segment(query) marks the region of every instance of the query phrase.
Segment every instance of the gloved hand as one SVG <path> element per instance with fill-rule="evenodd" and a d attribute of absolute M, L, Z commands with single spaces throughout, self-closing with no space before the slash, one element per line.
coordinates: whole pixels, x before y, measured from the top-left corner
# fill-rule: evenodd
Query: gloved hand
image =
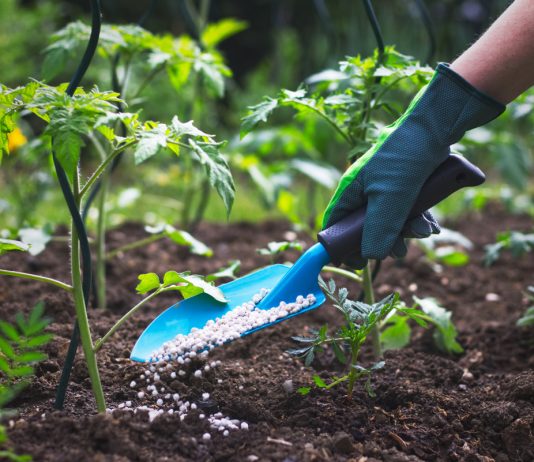
<path fill-rule="evenodd" d="M 428 211 L 406 224 L 407 218 L 423 184 L 433 171 L 446 159 L 450 152 L 450 146 L 460 140 L 467 130 L 486 124 L 504 111 L 505 106 L 475 88 L 445 64 L 440 63 L 430 82 L 418 93 L 405 112 L 396 122 L 382 130 L 375 145 L 371 148 L 345 172 L 324 214 L 323 229 L 330 226 L 352 212 L 367 204 L 367 209 L 363 232 L 360 258 L 349 257 L 347 263 L 356 268 L 364 268 L 367 259 L 383 259 L 389 255 L 401 257 L 407 253 L 403 237 L 427 237 L 433 233 L 440 233 L 439 225 Z"/>

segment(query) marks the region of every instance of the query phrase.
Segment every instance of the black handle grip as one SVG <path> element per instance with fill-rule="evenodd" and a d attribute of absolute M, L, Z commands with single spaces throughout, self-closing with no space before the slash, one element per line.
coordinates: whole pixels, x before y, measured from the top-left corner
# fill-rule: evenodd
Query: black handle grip
<path fill-rule="evenodd" d="M 409 219 L 413 218 L 437 204 L 447 197 L 461 188 L 481 185 L 485 180 L 485 175 L 480 169 L 462 157 L 451 154 L 431 175 L 423 185 L 416 201 L 409 215 Z M 318 234 L 318 241 L 324 246 L 331 258 L 332 263 L 338 265 L 350 255 L 359 255 L 366 211 L 366 207 L 363 207 Z"/>

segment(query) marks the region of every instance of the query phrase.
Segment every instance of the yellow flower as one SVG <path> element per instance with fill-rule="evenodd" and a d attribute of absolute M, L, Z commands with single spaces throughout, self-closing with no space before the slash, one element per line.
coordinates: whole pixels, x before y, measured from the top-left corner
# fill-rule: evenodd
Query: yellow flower
<path fill-rule="evenodd" d="M 27 139 L 19 128 L 15 128 L 12 132 L 8 134 L 8 148 L 9 152 L 13 152 L 14 151 L 25 144 L 26 144 L 27 140 Z"/>

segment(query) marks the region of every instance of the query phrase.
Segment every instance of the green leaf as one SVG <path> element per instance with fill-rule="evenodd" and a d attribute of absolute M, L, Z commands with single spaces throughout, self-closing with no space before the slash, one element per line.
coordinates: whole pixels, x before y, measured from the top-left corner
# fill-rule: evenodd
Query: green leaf
<path fill-rule="evenodd" d="M 15 358 L 16 354 L 13 348 L 10 343 L 6 340 L 4 338 L 0 337 L 0 352 L 2 353 L 10 359 L 12 360 Z"/>
<path fill-rule="evenodd" d="M 380 339 L 383 351 L 402 348 L 409 344 L 411 333 L 411 329 L 407 322 L 408 318 L 403 316 L 393 315 L 388 320 L 389 327 L 385 328 L 380 334 Z"/>
<path fill-rule="evenodd" d="M 5 336 L 11 340 L 17 343 L 20 339 L 20 337 L 18 333 L 16 328 L 10 324 L 4 321 L 0 321 L 0 329 Z"/>
<path fill-rule="evenodd" d="M 200 163 L 204 165 L 211 185 L 217 192 L 223 201 L 228 215 L 229 215 L 232 207 L 235 195 L 235 188 L 231 172 L 227 162 L 219 151 L 219 145 L 209 143 L 197 142 L 189 138 L 189 143 L 198 157 Z"/>
<path fill-rule="evenodd" d="M 534 306 L 528 308 L 524 315 L 517 321 L 517 326 L 524 327 L 530 326 L 534 326 Z"/>
<path fill-rule="evenodd" d="M 53 337 L 52 334 L 43 334 L 45 335 L 41 335 L 30 338 L 26 343 L 26 347 L 33 348 L 44 345 L 50 342 L 50 341 Z"/>
<path fill-rule="evenodd" d="M 434 339 L 437 347 L 442 351 L 449 354 L 457 353 L 458 354 L 464 351 L 460 344 L 456 341 L 457 331 L 451 319 L 453 313 L 440 306 L 439 303 L 433 298 L 428 298 L 420 299 L 414 295 L 415 302 L 421 307 L 422 311 L 430 317 L 432 322 L 437 328 L 434 334 Z"/>
<path fill-rule="evenodd" d="M 236 273 L 240 268 L 241 264 L 240 260 L 232 260 L 227 267 L 221 269 L 216 272 L 211 274 L 206 277 L 206 280 L 211 281 L 222 278 L 226 278 L 235 279 L 237 278 Z"/>
<path fill-rule="evenodd" d="M 33 375 L 34 371 L 34 368 L 30 366 L 22 366 L 18 367 L 12 368 L 9 375 L 13 377 L 19 378 L 26 377 Z"/>
<path fill-rule="evenodd" d="M 227 18 L 215 23 L 208 24 L 201 34 L 201 42 L 208 48 L 214 48 L 222 41 L 246 29 L 248 26 L 247 22 L 238 20 L 231 18 Z"/>
<path fill-rule="evenodd" d="M 241 124 L 240 137 L 242 138 L 251 131 L 261 122 L 266 122 L 268 118 L 271 114 L 277 107 L 279 103 L 277 99 L 267 98 L 263 102 L 257 105 L 249 107 L 249 111 L 247 115 L 242 118 Z"/>
<path fill-rule="evenodd" d="M 339 345 L 337 342 L 333 342 L 332 347 L 337 360 L 343 364 L 347 364 L 348 360 L 343 350 Z"/>
<path fill-rule="evenodd" d="M 273 256 L 289 250 L 297 250 L 301 252 L 303 249 L 301 243 L 292 241 L 293 242 L 285 241 L 272 241 L 267 244 L 267 248 L 263 248 L 255 250 L 261 255 Z"/>
<path fill-rule="evenodd" d="M 214 135 L 207 134 L 199 129 L 193 125 L 193 121 L 191 120 L 187 122 L 183 123 L 179 120 L 177 116 L 174 116 L 172 120 L 172 125 L 171 125 L 175 135 L 179 137 L 186 135 L 194 137 L 200 137 L 208 139 L 212 139 Z"/>
<path fill-rule="evenodd" d="M 0 238 L 0 256 L 10 251 L 29 251 L 30 246 L 23 242 L 15 240 L 8 239 L 4 239 Z"/>
<path fill-rule="evenodd" d="M 139 294 L 144 294 L 160 287 L 160 279 L 156 273 L 145 273 L 147 274 L 142 274 L 137 277 L 141 282 L 137 285 L 136 290 Z"/>
<path fill-rule="evenodd" d="M 201 293 L 205 293 L 217 301 L 225 304 L 227 301 L 221 290 L 203 279 L 202 277 L 194 275 L 189 275 L 185 273 L 178 273 L 175 271 L 169 271 L 165 273 L 163 285 L 166 287 L 171 287 L 176 285 L 176 290 L 180 291 L 180 292 L 184 298 L 188 298 L 197 295 Z"/>
<path fill-rule="evenodd" d="M 297 392 L 303 396 L 304 396 L 310 393 L 311 389 L 311 387 L 301 387 L 297 389 Z"/>
<path fill-rule="evenodd" d="M 202 53 L 200 57 L 194 63 L 194 68 L 203 78 L 207 86 L 213 90 L 217 96 L 222 97 L 224 94 L 224 74 L 228 75 L 229 73 L 228 69 L 215 59 L 212 54 Z"/>
<path fill-rule="evenodd" d="M 462 251 L 458 250 L 451 246 L 447 246 L 443 247 L 439 247 L 435 252 L 437 259 L 448 266 L 457 267 L 465 266 L 469 261 L 469 255 Z"/>
<path fill-rule="evenodd" d="M 174 242 L 179 245 L 189 247 L 192 253 L 203 256 L 210 257 L 213 255 L 212 249 L 207 246 L 203 243 L 195 238 L 189 233 L 187 231 L 179 230 L 175 228 L 170 225 L 165 225 L 164 231 L 167 237 L 168 237 Z"/>
<path fill-rule="evenodd" d="M 309 367 L 312 363 L 314 359 L 315 355 L 314 348 L 310 348 L 308 352 L 305 356 L 305 360 L 304 362 L 306 367 Z"/>
<path fill-rule="evenodd" d="M 313 380 L 316 386 L 320 388 L 326 388 L 327 386 L 327 385 L 322 378 L 318 375 L 314 375 L 313 378 Z"/>
<path fill-rule="evenodd" d="M 69 177 L 72 178 L 76 173 L 82 147 L 84 143 L 80 136 L 80 134 L 74 131 L 64 130 L 61 134 L 52 138 L 52 148 L 59 162 Z"/>
<path fill-rule="evenodd" d="M 29 325 L 33 325 L 41 321 L 43 317 L 45 309 L 45 305 L 43 301 L 39 301 L 34 307 L 31 312 L 29 317 L 28 320 Z"/>
<path fill-rule="evenodd" d="M 163 124 L 158 124 L 153 128 L 142 133 L 134 152 L 134 156 L 135 164 L 137 165 L 158 154 L 160 150 L 167 147 L 167 126 Z"/>
<path fill-rule="evenodd" d="M 47 359 L 47 355 L 44 353 L 36 351 L 29 351 L 16 356 L 14 360 L 18 363 L 32 363 L 42 361 L 46 359 Z"/>
<path fill-rule="evenodd" d="M 334 189 L 337 185 L 341 177 L 341 173 L 333 166 L 306 159 L 293 159 L 290 163 L 291 167 L 327 189 Z"/>

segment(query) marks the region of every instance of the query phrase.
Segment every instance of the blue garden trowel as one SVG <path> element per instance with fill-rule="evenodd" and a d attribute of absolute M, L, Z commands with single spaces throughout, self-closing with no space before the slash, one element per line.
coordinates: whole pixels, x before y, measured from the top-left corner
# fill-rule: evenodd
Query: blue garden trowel
<path fill-rule="evenodd" d="M 243 336 L 316 308 L 324 303 L 325 297 L 318 285 L 318 277 L 323 267 L 331 262 L 337 265 L 353 254 L 359 254 L 364 221 L 366 210 L 362 208 L 318 234 L 318 242 L 302 255 L 292 267 L 278 264 L 266 267 L 229 283 L 219 286 L 228 303 L 219 303 L 205 293 L 183 300 L 164 311 L 150 324 L 137 341 L 131 353 L 131 359 L 142 362 L 149 361 L 151 354 L 165 343 L 179 334 L 187 335 L 194 328 L 203 328 L 208 321 L 221 316 L 248 301 L 263 288 L 270 289 L 269 294 L 259 303 L 259 308 L 266 309 L 276 306 L 282 301 L 293 302 L 298 295 L 314 294 L 316 300 L 314 304 L 286 317 L 245 332 Z M 423 185 L 416 202 L 410 214 L 411 219 L 435 205 L 456 191 L 464 187 L 481 185 L 485 179 L 483 172 L 464 158 L 451 154 L 448 159 L 439 166 Z"/>

